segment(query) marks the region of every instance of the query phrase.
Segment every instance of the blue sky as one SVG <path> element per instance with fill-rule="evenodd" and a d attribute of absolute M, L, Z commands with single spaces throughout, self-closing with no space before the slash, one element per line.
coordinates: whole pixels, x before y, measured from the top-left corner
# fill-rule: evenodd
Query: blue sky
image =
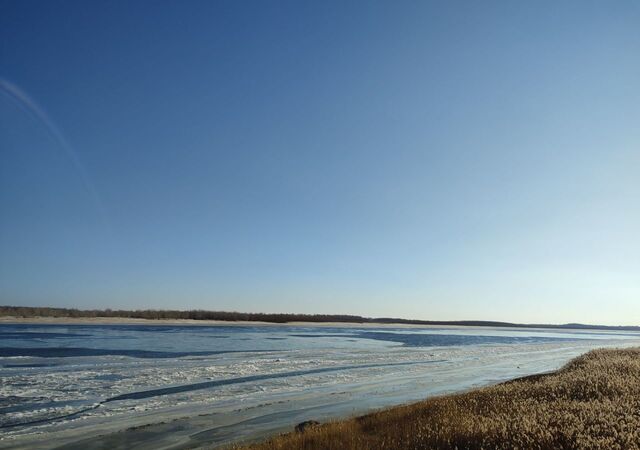
<path fill-rule="evenodd" d="M 640 323 L 640 5 L 636 2 L 197 2 L 61 2 L 0 1 L 0 303 L 95 308 L 164 308 L 352 314 L 430 319 L 478 319 L 538 322 Z"/>

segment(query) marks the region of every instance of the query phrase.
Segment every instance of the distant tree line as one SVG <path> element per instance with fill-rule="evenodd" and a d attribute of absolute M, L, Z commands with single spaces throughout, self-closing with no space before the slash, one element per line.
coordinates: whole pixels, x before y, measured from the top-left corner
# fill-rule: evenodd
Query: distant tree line
<path fill-rule="evenodd" d="M 275 323 L 302 322 L 311 322 L 316 323 L 325 322 L 391 324 L 402 324 L 448 326 L 454 325 L 461 326 L 481 326 L 498 327 L 531 328 L 572 329 L 598 329 L 628 331 L 640 331 L 640 326 L 612 326 L 573 324 L 552 325 L 546 324 L 521 324 L 493 321 L 438 321 L 412 320 L 396 318 L 370 318 L 354 315 L 259 313 L 253 313 L 199 310 L 158 310 L 154 309 L 140 310 L 114 310 L 110 309 L 98 310 L 83 310 L 71 308 L 36 307 L 14 306 L 0 306 L 0 317 L 32 318 L 36 317 L 89 318 L 101 317 L 145 319 L 153 320 L 164 319 L 181 319 L 231 321 L 255 321 Z"/>
<path fill-rule="evenodd" d="M 146 319 L 181 319 L 204 320 L 235 321 L 257 321 L 277 323 L 283 323 L 300 321 L 309 322 L 342 322 L 363 323 L 371 320 L 362 317 L 349 315 L 297 314 L 265 313 L 250 313 L 200 310 L 157 310 L 153 309 L 143 310 L 114 310 L 110 309 L 100 310 L 83 310 L 72 308 L 35 307 L 9 306 L 0 306 L 0 316 L 6 316 L 26 318 L 39 317 L 86 318 L 104 317 Z"/>

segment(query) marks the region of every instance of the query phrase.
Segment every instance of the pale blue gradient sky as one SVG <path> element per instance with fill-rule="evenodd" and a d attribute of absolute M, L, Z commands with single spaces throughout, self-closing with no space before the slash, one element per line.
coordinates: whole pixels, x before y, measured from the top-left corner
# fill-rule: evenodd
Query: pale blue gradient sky
<path fill-rule="evenodd" d="M 569 1 L 518 2 L 30 2 L 0 1 L 0 108 L 0 304 L 49 305 L 87 308 L 190 308 L 276 312 L 338 313 L 430 319 L 481 319 L 526 322 L 580 322 L 640 325 L 640 3 Z M 33 101 L 28 105 L 7 91 L 10 83 Z M 49 128 L 57 127 L 67 146 Z"/>

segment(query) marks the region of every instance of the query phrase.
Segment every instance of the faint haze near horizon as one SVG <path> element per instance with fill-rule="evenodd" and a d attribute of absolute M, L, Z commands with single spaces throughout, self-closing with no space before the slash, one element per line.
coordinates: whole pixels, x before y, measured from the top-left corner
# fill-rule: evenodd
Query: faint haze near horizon
<path fill-rule="evenodd" d="M 202 2 L 41 2 L 0 0 L 0 79 L 34 99 L 49 125 L 8 93 L 0 89 L 0 304 L 89 308 L 162 308 L 346 314 L 438 320 L 474 319 L 534 323 L 640 324 L 640 5 L 636 2 Z M 58 130 L 68 149 L 52 138 L 51 129 Z"/>

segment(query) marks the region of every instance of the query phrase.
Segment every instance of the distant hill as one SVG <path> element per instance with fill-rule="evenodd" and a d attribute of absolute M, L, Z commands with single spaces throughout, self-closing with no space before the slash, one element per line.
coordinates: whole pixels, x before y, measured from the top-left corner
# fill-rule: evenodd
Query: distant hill
<path fill-rule="evenodd" d="M 152 320 L 167 319 L 179 319 L 232 321 L 255 321 L 275 323 L 304 322 L 318 323 L 327 322 L 353 323 L 430 325 L 443 326 L 451 325 L 460 326 L 476 326 L 526 328 L 566 329 L 604 330 L 621 331 L 640 331 L 640 326 L 614 326 L 581 324 L 577 323 L 561 324 L 522 324 L 494 321 L 465 320 L 461 321 L 435 321 L 394 318 L 370 318 L 352 315 L 303 314 L 253 313 L 195 310 L 113 310 L 109 309 L 101 310 L 83 310 L 67 308 L 37 307 L 9 306 L 0 306 L 0 317 L 19 317 L 23 318 L 42 317 L 77 318 L 87 318 L 104 317 L 146 319 Z"/>

